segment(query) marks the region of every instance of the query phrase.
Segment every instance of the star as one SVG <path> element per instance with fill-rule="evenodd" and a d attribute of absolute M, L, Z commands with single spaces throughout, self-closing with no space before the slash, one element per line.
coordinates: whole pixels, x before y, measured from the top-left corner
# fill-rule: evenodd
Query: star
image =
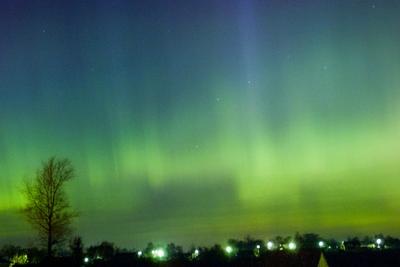
<path fill-rule="evenodd" d="M 247 86 L 250 90 L 250 88 L 255 88 L 256 86 L 256 81 L 254 80 L 248 80 L 247 82 Z"/>

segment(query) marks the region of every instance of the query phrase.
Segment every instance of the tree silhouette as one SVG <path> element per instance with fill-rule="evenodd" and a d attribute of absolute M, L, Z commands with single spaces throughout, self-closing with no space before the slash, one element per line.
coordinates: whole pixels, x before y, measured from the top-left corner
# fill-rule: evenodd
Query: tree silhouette
<path fill-rule="evenodd" d="M 255 239 L 249 236 L 246 236 L 244 240 L 230 239 L 228 240 L 228 244 L 234 247 L 236 251 L 236 256 L 240 258 L 249 258 L 260 255 L 260 252 L 264 252 L 265 248 L 263 241 L 258 239 Z"/>
<path fill-rule="evenodd" d="M 18 254 L 22 254 L 24 252 L 23 248 L 19 247 L 20 246 L 10 245 L 4 245 L 0 250 L 0 258 L 3 257 L 8 258 L 6 259 L 11 259 L 14 255 Z"/>
<path fill-rule="evenodd" d="M 344 244 L 346 250 L 355 250 L 360 248 L 361 244 L 361 243 L 358 237 L 348 237 Z"/>
<path fill-rule="evenodd" d="M 82 266 L 83 260 L 83 250 L 84 248 L 83 243 L 81 237 L 77 236 L 70 241 L 69 247 L 71 251 L 74 265 L 75 266 L 79 267 Z"/>
<path fill-rule="evenodd" d="M 115 255 L 116 251 L 115 245 L 113 243 L 105 241 L 104 240 L 101 244 L 94 246 L 92 246 L 87 249 L 87 253 L 90 258 L 98 259 L 103 260 L 109 260 Z"/>
<path fill-rule="evenodd" d="M 390 236 L 386 236 L 385 239 L 385 244 L 391 249 L 400 249 L 400 239 L 398 238 L 397 238 Z"/>
<path fill-rule="evenodd" d="M 23 210 L 28 221 L 38 233 L 40 242 L 47 247 L 47 255 L 50 259 L 53 254 L 53 249 L 54 245 L 64 242 L 70 232 L 70 228 L 73 218 L 77 216 L 76 212 L 72 211 L 65 192 L 65 184 L 73 178 L 74 174 L 74 170 L 69 160 L 65 159 L 59 160 L 53 157 L 43 164 L 42 168 L 38 170 L 34 180 L 25 182 L 25 190 L 23 191 L 27 202 Z"/>
<path fill-rule="evenodd" d="M 174 244 L 175 243 L 169 243 L 166 248 L 166 251 L 169 259 L 174 259 L 172 260 L 184 258 L 184 253 L 182 247 Z"/>
<path fill-rule="evenodd" d="M 318 234 L 314 233 L 306 233 L 302 235 L 300 233 L 296 233 L 295 236 L 295 240 L 298 244 L 298 246 L 304 249 L 313 249 L 318 248 L 318 243 L 321 239 L 321 238 Z"/>
<path fill-rule="evenodd" d="M 149 242 L 144 250 L 144 255 L 147 257 L 151 257 L 153 256 L 152 252 L 155 248 L 154 244 L 151 242 Z"/>

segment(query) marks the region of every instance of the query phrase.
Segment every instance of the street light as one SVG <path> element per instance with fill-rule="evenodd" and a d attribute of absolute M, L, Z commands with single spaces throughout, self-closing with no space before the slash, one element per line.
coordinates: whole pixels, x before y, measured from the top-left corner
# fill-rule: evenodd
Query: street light
<path fill-rule="evenodd" d="M 319 241 L 318 244 L 319 247 L 321 248 L 325 247 L 325 243 L 323 241 Z"/>
<path fill-rule="evenodd" d="M 200 252 L 199 251 L 198 249 L 195 249 L 193 255 L 194 257 L 198 257 Z"/>
<path fill-rule="evenodd" d="M 295 250 L 296 248 L 296 244 L 294 242 L 290 242 L 288 245 L 289 250 Z"/>
<path fill-rule="evenodd" d="M 165 254 L 164 250 L 160 249 L 158 251 L 158 257 L 162 258 L 163 256 L 164 258 Z"/>
<path fill-rule="evenodd" d="M 161 259 L 165 257 L 165 251 L 161 248 L 159 248 L 155 250 L 152 250 L 152 254 L 154 258 L 158 258 Z"/>
<path fill-rule="evenodd" d="M 272 241 L 268 241 L 267 244 L 267 248 L 268 250 L 272 250 L 274 246 L 273 242 Z"/>
<path fill-rule="evenodd" d="M 231 246 L 227 246 L 225 249 L 225 251 L 229 254 L 231 254 L 233 252 L 233 248 Z"/>

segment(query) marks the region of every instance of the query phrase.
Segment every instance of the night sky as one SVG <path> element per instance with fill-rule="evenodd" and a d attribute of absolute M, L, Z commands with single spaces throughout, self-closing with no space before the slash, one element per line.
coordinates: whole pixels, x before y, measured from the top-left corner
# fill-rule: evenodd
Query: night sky
<path fill-rule="evenodd" d="M 325 236 L 341 237 L 378 233 L 400 235 L 400 1 L 338 0 L 232 1 L 40 1 L 2 0 L 0 4 L 0 243 L 13 242 L 29 243 L 34 241 L 33 232 L 18 212 L 24 202 L 20 191 L 23 180 L 34 176 L 41 163 L 53 155 L 70 158 L 76 170 L 76 178 L 69 184 L 68 191 L 72 205 L 81 213 L 74 225 L 75 233 L 82 236 L 85 244 L 108 240 L 125 247 L 140 247 L 151 241 L 162 244 L 172 241 L 182 245 L 221 243 L 229 237 L 242 237 L 248 234 L 261 238 L 312 231 Z"/>

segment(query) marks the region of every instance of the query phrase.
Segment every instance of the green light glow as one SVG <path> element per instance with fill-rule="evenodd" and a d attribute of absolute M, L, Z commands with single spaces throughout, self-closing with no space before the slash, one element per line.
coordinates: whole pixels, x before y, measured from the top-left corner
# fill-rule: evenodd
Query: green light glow
<path fill-rule="evenodd" d="M 203 4 L 209 12 L 201 13 L 199 7 L 189 1 L 185 6 L 191 16 L 174 9 L 170 15 L 162 7 L 136 6 L 133 2 L 110 8 L 106 2 L 92 9 L 99 13 L 93 14 L 81 6 L 79 15 L 65 13 L 65 18 L 41 13 L 48 9 L 30 8 L 33 18 L 23 16 L 24 11 L 0 6 L 0 10 L 22 16 L 0 16 L 13 31 L 5 29 L 0 66 L 0 242 L 25 241 L 32 233 L 17 212 L 24 203 L 20 191 L 21 181 L 34 175 L 41 162 L 53 155 L 71 159 L 78 175 L 68 188 L 72 204 L 81 214 L 76 223 L 76 231 L 91 243 L 109 240 L 123 246 L 143 246 L 149 241 L 162 243 L 172 241 L 186 245 L 219 242 L 233 236 L 256 235 L 263 239 L 272 235 L 292 234 L 297 231 L 344 237 L 350 234 L 369 234 L 376 232 L 399 235 L 400 183 L 400 56 L 398 31 L 400 6 L 387 1 L 373 10 L 366 3 L 319 4 L 294 7 L 276 3 L 269 6 L 251 1 L 239 7 L 228 5 L 221 9 Z M 141 8 L 160 18 L 142 16 Z"/>

